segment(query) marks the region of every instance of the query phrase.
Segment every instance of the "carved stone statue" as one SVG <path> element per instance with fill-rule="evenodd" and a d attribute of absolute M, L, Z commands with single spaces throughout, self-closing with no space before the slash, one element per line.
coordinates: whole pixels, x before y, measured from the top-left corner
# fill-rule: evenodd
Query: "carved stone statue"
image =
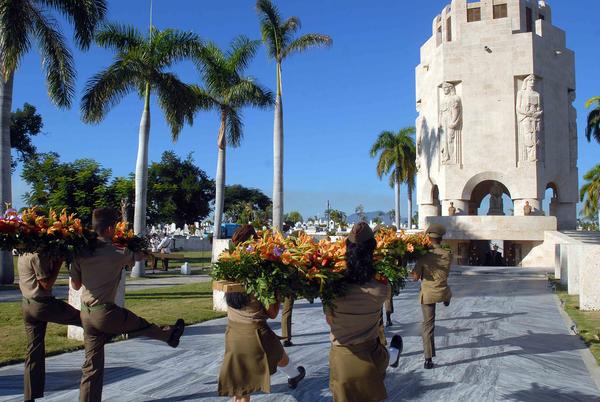
<path fill-rule="evenodd" d="M 539 160 L 538 152 L 541 141 L 540 137 L 541 131 L 541 120 L 543 112 L 541 105 L 541 98 L 539 93 L 535 89 L 536 80 L 534 75 L 529 75 L 523 82 L 522 88 L 517 92 L 517 101 L 516 110 L 518 122 L 519 134 L 519 140 L 522 145 L 522 153 L 521 160 L 525 161 L 534 162 Z"/>
<path fill-rule="evenodd" d="M 416 168 L 418 173 L 421 169 L 421 164 L 423 145 L 422 143 L 423 139 L 424 122 L 424 118 L 421 113 L 421 105 L 420 100 L 417 104 L 416 108 L 419 115 L 416 120 Z"/>
<path fill-rule="evenodd" d="M 530 216 L 532 213 L 532 208 L 528 201 L 526 201 L 524 207 L 523 206 L 524 215 L 526 216 Z"/>
<path fill-rule="evenodd" d="M 462 111 L 462 104 L 461 99 L 456 93 L 455 87 L 452 83 L 444 82 L 442 88 L 444 96 L 440 104 L 439 116 L 441 136 L 441 160 L 443 164 L 461 164 L 461 155 Z"/>
<path fill-rule="evenodd" d="M 129 201 L 128 197 L 126 197 L 121 199 L 121 204 L 120 202 L 121 210 L 121 218 L 123 222 L 128 222 L 128 213 Z"/>
<path fill-rule="evenodd" d="M 578 152 L 578 143 L 577 120 L 577 112 L 573 104 L 576 98 L 576 94 L 574 90 L 569 90 L 569 136 L 570 158 L 570 164 L 571 168 L 577 168 Z"/>
<path fill-rule="evenodd" d="M 453 216 L 456 215 L 456 209 L 453 202 L 450 202 L 450 205 L 448 209 L 448 214 L 449 216 Z"/>
<path fill-rule="evenodd" d="M 488 215 L 504 215 L 503 200 L 502 201 L 503 189 L 498 183 L 494 183 L 490 189 L 490 195 L 489 208 Z"/>

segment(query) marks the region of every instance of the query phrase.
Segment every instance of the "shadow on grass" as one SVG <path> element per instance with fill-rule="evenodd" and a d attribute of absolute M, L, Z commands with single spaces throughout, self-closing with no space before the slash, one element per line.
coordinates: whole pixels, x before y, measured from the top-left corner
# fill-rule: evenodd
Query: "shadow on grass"
<path fill-rule="evenodd" d="M 212 299 L 212 292 L 173 292 L 171 293 L 133 293 L 126 294 L 126 300 L 157 299 Z"/>

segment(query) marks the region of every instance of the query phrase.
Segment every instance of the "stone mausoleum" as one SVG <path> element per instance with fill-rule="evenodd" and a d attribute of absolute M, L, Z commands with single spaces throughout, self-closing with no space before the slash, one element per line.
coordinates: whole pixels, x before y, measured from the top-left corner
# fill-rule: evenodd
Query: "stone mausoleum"
<path fill-rule="evenodd" d="M 553 25 L 550 5 L 546 1 L 523 0 L 453 0 L 433 21 L 431 38 L 421 47 L 421 63 L 416 67 L 417 137 L 417 197 L 420 226 L 424 227 L 433 222 L 443 223 L 448 229 L 447 238 L 454 249 L 457 263 L 467 264 L 472 251 L 492 240 L 503 241 L 505 258 L 510 265 L 532 265 L 535 254 L 534 249 L 544 241 L 544 231 L 570 230 L 576 227 L 576 206 L 578 198 L 577 139 L 576 112 L 572 104 L 575 97 L 575 54 L 566 47 L 566 33 Z"/>

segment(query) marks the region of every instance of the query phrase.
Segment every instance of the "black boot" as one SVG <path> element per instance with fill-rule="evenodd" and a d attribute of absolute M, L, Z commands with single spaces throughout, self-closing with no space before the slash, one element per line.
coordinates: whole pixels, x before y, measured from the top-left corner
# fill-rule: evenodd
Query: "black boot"
<path fill-rule="evenodd" d="M 288 379 L 288 387 L 291 389 L 296 389 L 296 386 L 297 388 L 299 382 L 305 378 L 306 372 L 305 368 L 302 366 L 298 366 L 297 369 L 299 373 L 297 376 Z"/>
<path fill-rule="evenodd" d="M 391 314 L 393 313 L 387 312 L 386 313 L 386 325 L 387 327 L 391 327 L 393 324 L 391 320 Z"/>
<path fill-rule="evenodd" d="M 424 365 L 424 369 L 432 369 L 434 368 L 434 364 L 432 360 L 433 359 L 425 359 Z"/>
<path fill-rule="evenodd" d="M 183 319 L 178 319 L 175 324 L 169 339 L 167 343 L 170 347 L 177 348 L 179 345 L 181 336 L 183 335 L 185 328 L 185 323 Z"/>
<path fill-rule="evenodd" d="M 394 362 L 390 362 L 390 366 L 394 368 L 398 367 L 400 354 L 402 353 L 403 349 L 403 340 L 401 336 L 396 334 L 392 338 L 391 342 L 390 343 L 390 348 L 394 348 L 398 350 L 398 355 L 395 361 Z"/>

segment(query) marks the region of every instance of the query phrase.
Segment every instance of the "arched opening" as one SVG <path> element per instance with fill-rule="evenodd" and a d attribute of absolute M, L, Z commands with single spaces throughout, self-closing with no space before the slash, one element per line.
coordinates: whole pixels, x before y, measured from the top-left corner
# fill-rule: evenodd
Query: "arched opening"
<path fill-rule="evenodd" d="M 546 216 L 557 216 L 557 213 L 559 198 L 558 188 L 555 183 L 551 182 L 547 184 L 542 205 L 543 210 Z"/>
<path fill-rule="evenodd" d="M 513 204 L 509 190 L 501 182 L 494 180 L 484 180 L 475 186 L 471 192 L 469 214 L 472 215 L 489 215 L 493 216 L 514 215 Z"/>
<path fill-rule="evenodd" d="M 436 209 L 437 213 L 436 217 L 437 216 L 441 216 L 442 214 L 442 209 L 441 202 L 439 198 L 439 189 L 437 185 L 434 185 L 432 191 L 432 203 Z"/>

